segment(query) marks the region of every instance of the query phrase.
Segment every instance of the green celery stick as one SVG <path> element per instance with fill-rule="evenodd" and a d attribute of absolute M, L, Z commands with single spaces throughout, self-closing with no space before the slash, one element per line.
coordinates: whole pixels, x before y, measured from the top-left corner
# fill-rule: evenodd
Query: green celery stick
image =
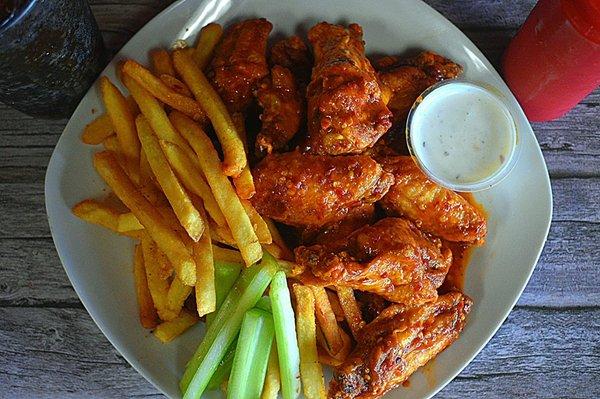
<path fill-rule="evenodd" d="M 236 350 L 237 341 L 235 341 L 228 349 L 227 353 L 219 365 L 208 384 L 207 390 L 211 390 L 218 389 L 225 380 L 229 377 L 233 364 L 233 360 Z M 266 296 L 262 296 L 255 306 L 256 309 L 260 309 L 265 311 L 271 313 L 271 305 L 270 298 Z M 218 299 L 218 292 L 217 297 Z"/>
<path fill-rule="evenodd" d="M 206 315 L 206 327 L 208 328 L 216 316 L 218 310 L 236 281 L 240 273 L 242 268 L 241 264 L 230 262 L 216 261 L 214 262 L 215 276 L 216 303 L 216 311 Z"/>
<path fill-rule="evenodd" d="M 229 378 L 235 354 L 235 350 L 237 345 L 237 340 L 235 340 L 228 349 L 226 354 L 220 363 L 217 369 L 211 378 L 207 386 L 207 390 L 211 390 L 218 389 L 225 380 Z"/>
<path fill-rule="evenodd" d="M 260 397 L 262 390 L 265 378 L 269 356 L 272 344 L 274 333 L 273 319 L 271 314 L 261 309 L 254 308 L 246 312 L 241 328 L 230 377 L 228 382 L 227 395 L 227 399 L 255 399 Z"/>
<path fill-rule="evenodd" d="M 245 312 L 253 307 L 260 298 L 266 289 L 278 267 L 277 261 L 264 250 L 263 260 L 257 264 L 244 269 L 221 306 L 211 325 L 207 330 L 205 336 L 187 365 L 183 376 L 180 382 L 180 386 L 185 398 L 199 398 L 222 359 L 225 355 L 228 348 L 238 334 Z"/>
<path fill-rule="evenodd" d="M 267 296 L 262 296 L 256 304 L 255 307 L 256 308 L 263 310 L 267 312 L 272 313 L 271 301 L 269 297 Z"/>
<path fill-rule="evenodd" d="M 273 313 L 275 332 L 275 336 L 280 367 L 280 373 L 282 389 L 282 395 L 284 399 L 296 399 L 300 393 L 301 386 L 300 375 L 300 359 L 296 333 L 294 312 L 291 304 L 290 293 L 287 285 L 286 274 L 282 271 L 278 271 L 273 278 L 270 287 L 270 294 Z"/>

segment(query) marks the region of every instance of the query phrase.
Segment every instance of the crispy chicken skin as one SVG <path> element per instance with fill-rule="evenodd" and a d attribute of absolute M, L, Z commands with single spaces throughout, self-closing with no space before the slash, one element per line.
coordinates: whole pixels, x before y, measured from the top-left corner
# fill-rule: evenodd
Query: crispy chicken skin
<path fill-rule="evenodd" d="M 487 229 L 486 219 L 480 210 L 468 202 L 465 198 L 454 192 L 438 185 L 426 177 L 410 156 L 397 156 L 395 157 L 386 157 L 378 159 L 387 171 L 394 174 L 395 182 L 392 187 L 380 202 L 382 207 L 389 215 L 406 217 L 414 222 L 418 227 L 424 231 L 449 241 L 466 242 L 483 241 L 486 235 Z"/>
<path fill-rule="evenodd" d="M 311 71 L 313 62 L 312 57 L 304 41 L 298 36 L 291 36 L 275 43 L 271 49 L 269 62 L 273 65 L 279 65 L 291 70 L 297 83 L 303 94 L 310 80 Z"/>
<path fill-rule="evenodd" d="M 285 224 L 300 227 L 321 227 L 341 220 L 354 208 L 376 202 L 385 194 L 393 182 L 391 174 L 384 172 L 380 165 L 368 156 L 343 156 L 337 157 L 302 154 L 297 151 L 279 154 L 272 154 L 266 157 L 254 168 L 253 173 L 256 192 L 251 201 L 260 214 Z"/>
<path fill-rule="evenodd" d="M 426 51 L 413 58 L 403 60 L 397 57 L 387 56 L 376 61 L 375 65 L 380 70 L 379 75 L 384 93 L 384 97 L 388 100 L 387 105 L 392 112 L 394 123 L 403 123 L 412 105 L 421 93 L 430 86 L 442 80 L 455 78 L 462 73 L 462 67 L 455 63 L 433 52 Z"/>
<path fill-rule="evenodd" d="M 213 82 L 217 90 L 230 110 L 234 112 L 243 112 L 251 103 L 253 99 L 253 91 L 258 83 L 269 74 L 266 58 L 267 39 L 273 25 L 265 18 L 242 21 L 231 26 L 225 33 L 221 41 L 217 47 L 211 64 L 214 75 Z"/>
<path fill-rule="evenodd" d="M 256 140 L 256 151 L 261 154 L 269 154 L 274 151 L 282 150 L 298 131 L 301 123 L 303 101 L 290 70 L 280 65 L 275 65 L 271 70 L 270 76 L 262 81 L 256 92 L 257 100 L 263 111 L 260 117 L 262 123 L 261 128 Z"/>
<path fill-rule="evenodd" d="M 435 300 L 437 296 L 437 289 L 442 283 L 451 263 L 452 255 L 449 249 L 443 248 L 440 239 L 430 239 L 408 220 L 396 218 L 386 218 L 370 226 L 363 227 L 355 231 L 343 242 L 337 241 L 309 246 L 301 246 L 295 249 L 296 263 L 311 274 L 305 274 L 306 283 L 317 285 L 331 285 L 344 286 L 377 294 L 392 302 L 414 305 Z"/>
<path fill-rule="evenodd" d="M 302 240 L 303 245 L 310 245 L 315 243 L 336 242 L 340 240 L 345 241 L 349 235 L 358 229 L 375 221 L 374 219 L 375 213 L 375 205 L 370 203 L 351 209 L 342 220 L 318 229 L 305 229 L 302 232 Z"/>
<path fill-rule="evenodd" d="M 308 37 L 313 49 L 315 62 L 310 83 L 307 90 L 308 110 L 308 137 L 305 148 L 307 152 L 333 155 L 359 153 L 372 146 L 391 126 L 391 114 L 383 100 L 379 82 L 373 68 L 364 53 L 364 43 L 362 39 L 362 28 L 355 23 L 345 27 L 322 22 L 310 29 Z"/>
<path fill-rule="evenodd" d="M 329 388 L 328 397 L 332 399 L 373 399 L 378 398 L 407 380 L 410 375 L 437 355 L 457 339 L 465 324 L 472 302 L 468 297 L 458 292 L 451 292 L 438 297 L 436 301 L 413 308 L 407 308 L 401 305 L 393 305 L 388 308 L 362 330 L 356 347 L 343 364 L 336 368 Z"/>

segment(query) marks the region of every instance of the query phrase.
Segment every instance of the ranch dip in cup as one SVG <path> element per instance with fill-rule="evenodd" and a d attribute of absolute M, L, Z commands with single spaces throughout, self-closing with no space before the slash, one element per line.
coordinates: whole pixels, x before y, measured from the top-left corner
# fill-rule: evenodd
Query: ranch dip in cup
<path fill-rule="evenodd" d="M 517 156 L 518 140 L 516 127 L 513 117 L 502 99 L 487 88 L 468 82 L 456 80 L 442 82 L 426 90 L 416 101 L 409 113 L 406 127 L 407 143 L 411 154 L 424 172 L 434 181 L 441 185 L 456 191 L 477 191 L 489 188 L 501 181 L 510 171 L 516 162 Z"/>

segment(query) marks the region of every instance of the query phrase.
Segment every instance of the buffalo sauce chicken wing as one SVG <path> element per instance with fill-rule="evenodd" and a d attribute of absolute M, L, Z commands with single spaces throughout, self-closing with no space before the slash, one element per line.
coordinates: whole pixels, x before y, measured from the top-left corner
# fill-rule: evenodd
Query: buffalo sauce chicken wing
<path fill-rule="evenodd" d="M 457 339 L 465 324 L 472 302 L 467 296 L 457 292 L 451 292 L 438 297 L 436 301 L 412 308 L 399 305 L 392 305 L 386 309 L 373 321 L 361 330 L 356 347 L 343 364 L 336 368 L 333 379 L 330 384 L 328 397 L 334 399 L 373 399 L 378 398 L 407 380 L 409 376 L 432 359 Z"/>
<path fill-rule="evenodd" d="M 370 226 L 363 227 L 355 231 L 344 241 L 327 242 L 310 246 L 301 246 L 295 249 L 296 264 L 310 273 L 304 277 L 307 284 L 322 285 L 337 285 L 374 293 L 383 297 L 392 302 L 413 305 L 435 300 L 437 296 L 437 289 L 443 282 L 451 263 L 452 255 L 449 249 L 443 248 L 439 239 L 430 239 L 408 220 L 396 218 L 386 218 Z"/>
<path fill-rule="evenodd" d="M 442 187 L 433 182 L 426 176 L 409 156 L 390 157 L 378 158 L 385 170 L 394 174 L 395 183 L 379 203 L 389 215 L 406 217 L 414 222 L 424 231 L 449 241 L 462 242 L 482 242 L 486 236 L 487 226 L 486 219 L 482 212 L 457 193 Z"/>
<path fill-rule="evenodd" d="M 301 123 L 303 101 L 290 70 L 280 65 L 275 65 L 271 70 L 270 76 L 262 81 L 258 88 L 256 95 L 259 104 L 263 109 L 260 119 L 262 124 L 256 140 L 256 149 L 258 153 L 266 154 L 283 149 L 298 131 Z"/>
<path fill-rule="evenodd" d="M 285 224 L 300 227 L 318 228 L 342 220 L 352 209 L 375 202 L 385 194 L 393 182 L 391 174 L 384 172 L 381 166 L 368 156 L 326 156 L 302 154 L 298 151 L 281 154 L 272 154 L 264 158 L 253 170 L 253 174 L 256 192 L 251 201 L 260 214 Z"/>
<path fill-rule="evenodd" d="M 311 81 L 307 90 L 308 112 L 308 138 L 306 144 L 306 152 L 336 155 L 340 154 L 359 153 L 372 146 L 391 126 L 391 114 L 384 102 L 378 79 L 372 66 L 366 57 L 362 37 L 362 28 L 355 23 L 345 27 L 322 22 L 310 29 L 308 37 L 313 49 L 315 63 L 312 72 Z"/>
<path fill-rule="evenodd" d="M 211 65 L 214 76 L 213 81 L 216 88 L 231 112 L 244 112 L 253 100 L 253 91 L 257 85 L 269 72 L 266 57 L 267 39 L 273 25 L 265 18 L 242 21 L 231 26 L 225 33 L 220 43 L 216 48 Z"/>
<path fill-rule="evenodd" d="M 411 107 L 420 94 L 430 86 L 442 80 L 455 78 L 462 73 L 462 67 L 452 61 L 432 52 L 425 51 L 413 58 L 405 59 L 389 56 L 379 59 L 375 64 L 380 71 L 379 76 L 388 106 L 393 115 L 393 123 L 403 123 Z"/>
<path fill-rule="evenodd" d="M 312 65 L 312 57 L 304 41 L 298 36 L 293 36 L 283 39 L 275 43 L 271 49 L 270 56 L 270 61 L 271 65 L 280 65 L 290 70 L 293 74 L 296 82 L 304 94 L 307 85 L 310 80 Z"/>

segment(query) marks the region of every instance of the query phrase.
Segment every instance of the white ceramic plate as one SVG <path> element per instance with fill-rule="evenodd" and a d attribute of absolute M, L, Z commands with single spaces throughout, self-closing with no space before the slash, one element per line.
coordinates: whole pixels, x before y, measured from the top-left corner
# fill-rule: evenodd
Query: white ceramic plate
<path fill-rule="evenodd" d="M 465 291 L 476 303 L 461 338 L 438 357 L 426 373 L 419 371 L 412 377 L 409 388 L 400 388 L 386 397 L 393 398 L 429 398 L 437 392 L 463 369 L 495 333 L 518 299 L 534 268 L 546 238 L 551 218 L 552 200 L 548 173 L 540 150 L 529 123 L 503 81 L 478 49 L 451 23 L 420 0 L 380 0 L 375 7 L 370 1 L 350 0 L 324 2 L 320 0 L 286 1 L 252 0 L 183 0 L 175 3 L 151 21 L 130 40 L 104 72 L 116 83 L 114 65 L 126 57 L 148 62 L 147 52 L 154 47 L 168 47 L 178 38 L 194 39 L 200 27 L 215 20 L 225 25 L 232 20 L 260 16 L 273 21 L 275 33 L 303 32 L 318 21 L 359 23 L 364 29 L 368 53 L 402 53 L 408 49 L 421 48 L 436 51 L 464 65 L 466 79 L 495 86 L 506 98 L 516 116 L 522 149 L 518 163 L 509 177 L 493 189 L 476 195 L 489 213 L 489 233 L 486 245 L 475 251 L 467 273 Z M 99 111 L 103 108 L 95 85 L 83 99 L 65 129 L 52 156 L 46 175 L 46 205 L 51 230 L 61 261 L 80 299 L 102 332 L 137 371 L 169 397 L 180 397 L 177 384 L 185 364 L 202 336 L 202 327 L 198 326 L 170 344 L 162 345 L 139 325 L 132 275 L 132 241 L 117 236 L 104 229 L 82 222 L 71 214 L 70 208 L 80 200 L 103 195 L 107 189 L 92 167 L 92 154 L 99 149 L 81 143 L 79 139 L 83 127 L 95 117 L 93 110 Z M 190 25 L 187 19 L 196 15 L 196 22 Z"/>

